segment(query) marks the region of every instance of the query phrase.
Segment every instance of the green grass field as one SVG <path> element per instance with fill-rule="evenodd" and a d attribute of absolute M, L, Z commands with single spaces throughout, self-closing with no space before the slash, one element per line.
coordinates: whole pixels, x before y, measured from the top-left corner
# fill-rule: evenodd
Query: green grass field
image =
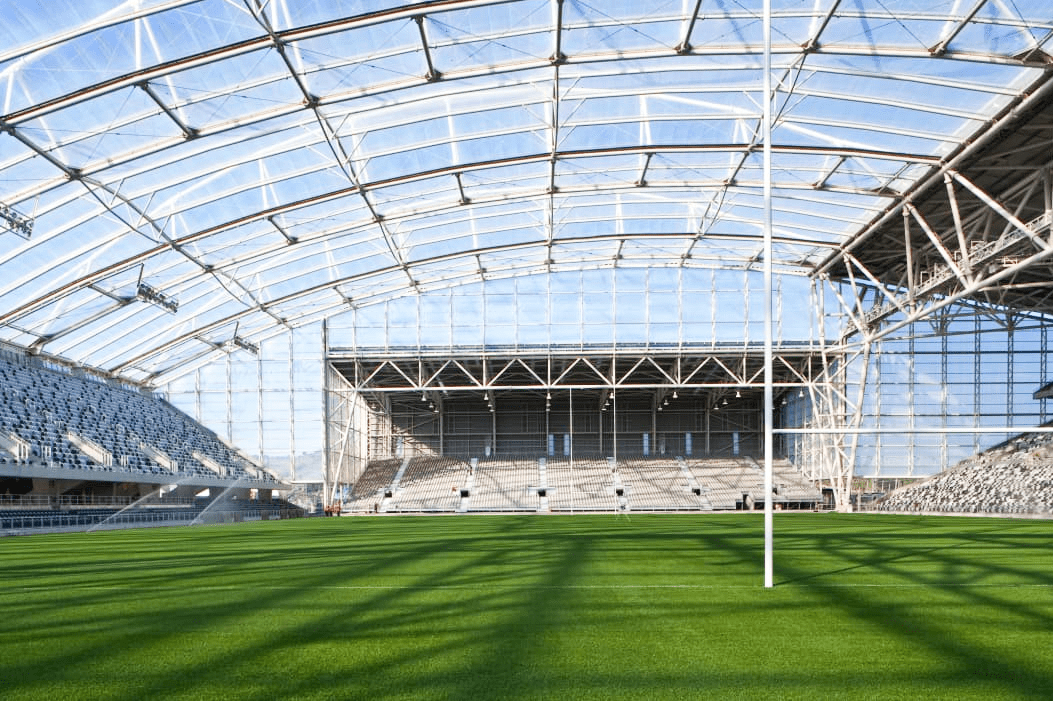
<path fill-rule="evenodd" d="M 7 699 L 759 699 L 1053 699 L 1053 521 L 814 514 L 776 515 L 776 588 L 762 588 L 762 518 L 758 515 L 367 517 L 0 538 L 0 698 Z"/>

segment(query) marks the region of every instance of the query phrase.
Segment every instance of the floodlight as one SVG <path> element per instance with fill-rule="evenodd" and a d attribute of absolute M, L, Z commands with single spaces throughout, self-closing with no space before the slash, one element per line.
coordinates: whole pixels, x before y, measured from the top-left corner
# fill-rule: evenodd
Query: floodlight
<path fill-rule="evenodd" d="M 144 282 L 140 281 L 137 286 L 136 295 L 137 299 L 153 304 L 171 313 L 176 313 L 178 306 L 178 301 Z"/>
<path fill-rule="evenodd" d="M 231 341 L 233 345 L 254 355 L 258 356 L 260 352 L 258 344 L 252 342 L 244 338 L 237 335 L 234 335 Z"/>
<path fill-rule="evenodd" d="M 0 202 L 0 223 L 3 227 L 27 240 L 31 237 L 34 221 L 32 218 L 20 213 L 12 207 Z"/>

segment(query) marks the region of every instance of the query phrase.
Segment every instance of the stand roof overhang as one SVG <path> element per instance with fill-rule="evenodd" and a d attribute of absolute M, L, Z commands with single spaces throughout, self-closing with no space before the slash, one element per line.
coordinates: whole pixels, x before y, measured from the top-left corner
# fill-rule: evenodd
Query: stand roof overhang
<path fill-rule="evenodd" d="M 32 235 L 0 234 L 0 339 L 64 357 L 139 383 L 159 382 L 180 367 L 280 333 L 359 305 L 495 277 L 619 266 L 757 269 L 762 253 L 762 12 L 760 0 L 727 3 L 555 0 L 332 3 L 327 0 L 169 0 L 0 2 L 0 203 L 33 220 Z M 1049 79 L 1053 14 L 1045 0 L 886 0 L 867 4 L 834 0 L 774 0 L 772 21 L 774 269 L 781 274 L 812 275 L 860 236 L 872 237 L 876 222 Z"/>

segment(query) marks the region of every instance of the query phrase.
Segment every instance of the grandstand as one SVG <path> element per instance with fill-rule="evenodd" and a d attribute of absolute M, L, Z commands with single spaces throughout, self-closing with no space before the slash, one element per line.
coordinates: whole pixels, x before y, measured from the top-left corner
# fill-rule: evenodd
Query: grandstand
<path fill-rule="evenodd" d="M 102 525 L 192 523 L 206 512 L 229 514 L 231 520 L 298 514 L 301 510 L 274 499 L 274 492 L 287 486 L 210 431 L 158 397 L 55 363 L 46 364 L 10 348 L 0 350 L 0 524 L 7 532 L 31 529 L 72 529 Z M 210 494 L 199 503 L 200 493 Z"/>
<path fill-rule="evenodd" d="M 876 507 L 880 511 L 914 513 L 939 513 L 1053 516 L 1053 443 L 1049 434 L 1025 434 L 962 461 L 949 469 L 925 480 L 901 487 L 877 502 Z"/>
<path fill-rule="evenodd" d="M 414 513 L 423 512 L 445 513 L 518 512 L 653 512 L 751 510 L 764 506 L 763 471 L 753 458 L 725 459 L 702 459 L 626 457 L 617 462 L 612 458 L 580 458 L 523 457 L 500 459 L 437 457 L 425 455 L 408 459 L 379 459 L 369 464 L 358 481 L 351 485 L 347 507 L 350 512 Z M 777 462 L 775 501 L 777 508 L 818 509 L 824 501 L 820 490 L 786 460 Z"/>

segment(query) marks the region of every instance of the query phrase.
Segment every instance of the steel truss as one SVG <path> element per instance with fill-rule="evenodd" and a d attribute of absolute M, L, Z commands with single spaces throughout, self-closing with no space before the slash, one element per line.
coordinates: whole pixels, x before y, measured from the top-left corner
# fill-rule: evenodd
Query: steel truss
<path fill-rule="evenodd" d="M 326 365 L 327 444 L 326 495 L 336 495 L 362 473 L 368 460 L 376 456 L 368 435 L 373 431 L 397 433 L 389 420 L 398 405 L 417 408 L 421 422 L 442 421 L 448 404 L 471 398 L 490 407 L 495 429 L 500 410 L 514 412 L 526 402 L 548 402 L 571 395 L 579 413 L 601 414 L 611 399 L 632 397 L 650 409 L 652 426 L 669 399 L 689 400 L 716 411 L 743 395 L 758 399 L 764 387 L 764 353 L 759 344 L 733 346 L 679 346 L 671 349 L 623 346 L 587 349 L 470 347 L 438 350 L 405 350 L 329 349 Z M 839 411 L 844 402 L 844 391 L 830 383 L 843 381 L 844 366 L 837 348 L 818 353 L 812 344 L 782 344 L 773 347 L 773 390 L 779 399 L 806 394 L 819 404 L 832 401 Z M 808 464 L 806 471 L 818 481 L 837 471 L 829 463 Z M 823 417 L 823 426 L 835 425 L 834 412 L 825 408 L 815 414 Z M 818 459 L 844 466 L 843 456 L 822 455 Z M 762 424 L 758 403 L 754 426 L 758 431 Z M 619 437 L 610 448 L 616 451 Z"/>

